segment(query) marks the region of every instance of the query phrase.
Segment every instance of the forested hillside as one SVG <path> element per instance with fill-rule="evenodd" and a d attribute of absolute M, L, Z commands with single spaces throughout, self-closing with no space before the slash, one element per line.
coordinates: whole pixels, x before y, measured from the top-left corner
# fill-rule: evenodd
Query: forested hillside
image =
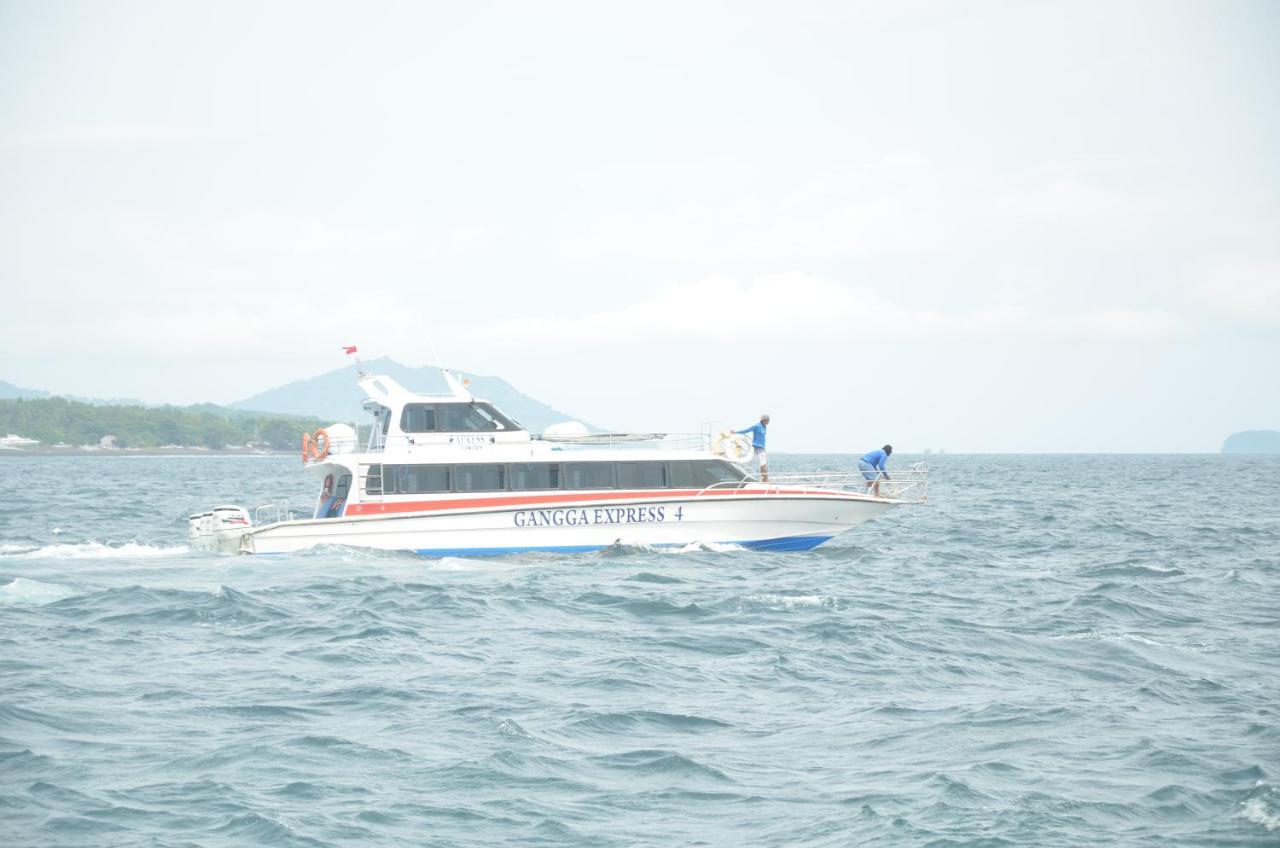
<path fill-rule="evenodd" d="M 298 446 L 300 433 L 329 423 L 312 418 L 231 410 L 213 405 L 182 407 L 100 406 L 55 397 L 44 399 L 18 399 L 0 400 L 0 435 L 11 433 L 40 440 L 45 446 L 63 442 L 71 445 L 96 444 L 106 435 L 115 435 L 117 448 L 145 448 L 167 446 L 198 446 L 216 449 L 262 442 L 276 449 L 289 449 Z"/>

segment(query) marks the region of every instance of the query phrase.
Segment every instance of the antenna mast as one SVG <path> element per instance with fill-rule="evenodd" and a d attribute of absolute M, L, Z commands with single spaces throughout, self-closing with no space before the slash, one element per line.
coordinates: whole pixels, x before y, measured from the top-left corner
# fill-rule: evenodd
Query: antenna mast
<path fill-rule="evenodd" d="M 358 349 L 356 345 L 347 345 L 342 347 L 342 349 L 346 354 L 354 359 L 359 377 L 363 377 L 365 374 L 361 361 L 357 354 Z"/>

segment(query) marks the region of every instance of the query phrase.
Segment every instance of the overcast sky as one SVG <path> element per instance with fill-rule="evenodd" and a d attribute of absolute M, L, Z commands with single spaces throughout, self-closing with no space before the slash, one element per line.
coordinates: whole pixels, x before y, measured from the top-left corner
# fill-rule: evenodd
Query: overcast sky
<path fill-rule="evenodd" d="M 616 429 L 693 429 L 708 420 L 744 427 L 768 410 L 774 450 L 864 451 L 888 441 L 907 451 L 1215 451 L 1231 431 L 1280 425 L 1280 2 L 738 3 L 73 3 L 0 1 L 0 380 L 53 391 L 164 402 L 230 401 L 344 364 L 340 344 L 418 365 L 440 356 L 458 369 L 499 376 L 551 405 Z"/>

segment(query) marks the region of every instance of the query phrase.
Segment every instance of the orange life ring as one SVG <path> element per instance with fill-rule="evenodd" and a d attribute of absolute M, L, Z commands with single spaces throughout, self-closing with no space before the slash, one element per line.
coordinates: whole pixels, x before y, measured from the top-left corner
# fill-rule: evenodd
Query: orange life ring
<path fill-rule="evenodd" d="M 302 437 L 302 456 L 303 462 L 324 460 L 329 454 L 331 445 L 329 434 L 324 428 L 318 428 L 314 434 L 303 432 Z"/>
<path fill-rule="evenodd" d="M 319 461 L 325 459 L 330 453 L 331 442 L 328 432 L 323 428 L 318 428 L 312 437 L 311 444 L 311 455 L 314 461 Z"/>

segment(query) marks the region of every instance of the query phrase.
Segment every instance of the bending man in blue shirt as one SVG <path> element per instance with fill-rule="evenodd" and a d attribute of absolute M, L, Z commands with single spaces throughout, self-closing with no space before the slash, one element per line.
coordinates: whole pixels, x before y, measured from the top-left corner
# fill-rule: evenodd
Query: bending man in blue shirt
<path fill-rule="evenodd" d="M 881 449 L 870 452 L 858 459 L 858 467 L 867 483 L 868 492 L 874 489 L 874 496 L 879 498 L 879 485 L 881 477 L 888 481 L 889 477 L 886 471 L 886 463 L 893 450 L 891 445 L 886 445 Z"/>
<path fill-rule="evenodd" d="M 766 437 L 766 432 L 770 419 L 769 414 L 762 414 L 758 423 L 742 430 L 734 431 L 738 434 L 751 434 L 754 453 L 759 463 L 761 480 L 767 482 L 768 478 L 767 470 Z"/>

